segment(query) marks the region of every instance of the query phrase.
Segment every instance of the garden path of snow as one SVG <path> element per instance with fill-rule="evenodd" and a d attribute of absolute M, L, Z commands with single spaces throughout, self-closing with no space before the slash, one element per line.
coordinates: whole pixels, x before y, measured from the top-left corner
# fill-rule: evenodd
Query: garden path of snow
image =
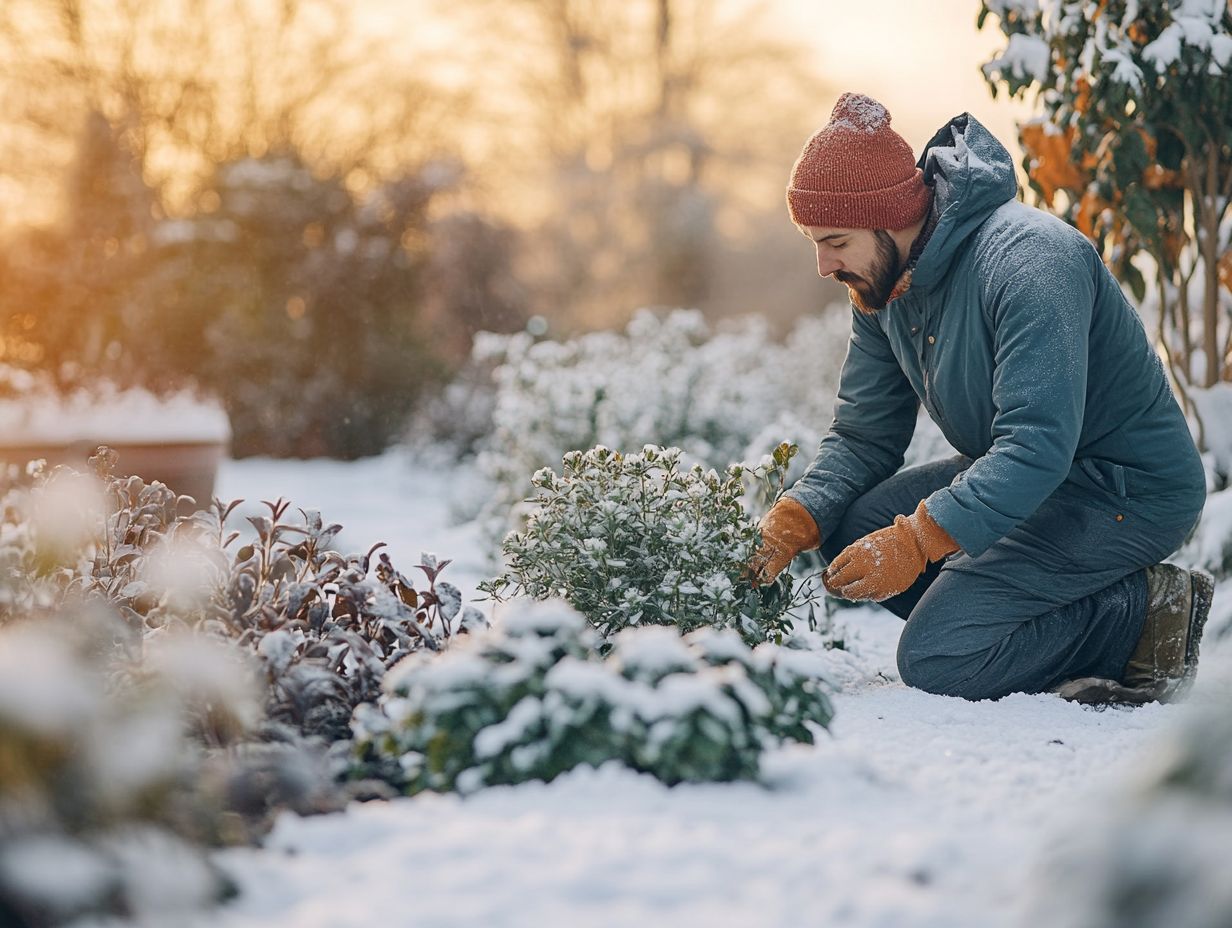
<path fill-rule="evenodd" d="M 1098 712 L 1038 694 L 977 703 L 905 689 L 897 680 L 893 655 L 902 622 L 878 607 L 840 611 L 851 649 L 890 681 L 850 687 L 836 696 L 834 729 L 814 746 L 789 745 L 766 756 L 766 788 L 745 783 L 665 787 L 652 778 L 616 767 L 580 768 L 552 782 L 488 789 L 467 798 L 433 795 L 353 806 L 345 813 L 307 818 L 284 815 L 263 850 L 228 850 L 216 858 L 240 883 L 242 895 L 210 922 L 220 928 L 360 926 L 691 926 L 862 926 L 952 928 L 1012 925 L 1032 893 L 1049 891 L 1033 875 L 1042 853 L 1109 796 L 1145 761 L 1152 737 L 1186 711 L 1184 705 Z M 348 465 L 318 462 L 229 462 L 221 475 L 219 496 L 281 494 L 351 528 L 343 548 L 387 539 L 403 571 L 422 546 L 458 560 L 452 580 L 468 592 L 486 570 L 469 526 L 446 527 L 448 487 L 459 475 L 417 473 L 393 455 Z M 1216 607 L 1228 613 L 1232 594 L 1225 583 L 1216 594 Z"/>

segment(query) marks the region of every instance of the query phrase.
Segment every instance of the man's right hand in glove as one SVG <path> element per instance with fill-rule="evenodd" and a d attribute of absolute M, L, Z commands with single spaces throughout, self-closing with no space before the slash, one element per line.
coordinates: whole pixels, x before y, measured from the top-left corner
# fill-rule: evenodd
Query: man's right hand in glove
<path fill-rule="evenodd" d="M 782 497 L 768 511 L 759 524 L 762 536 L 762 544 L 748 564 L 747 570 L 754 586 L 770 583 L 791 561 L 798 553 L 819 547 L 821 539 L 817 525 L 808 511 L 801 503 L 790 497 Z"/>

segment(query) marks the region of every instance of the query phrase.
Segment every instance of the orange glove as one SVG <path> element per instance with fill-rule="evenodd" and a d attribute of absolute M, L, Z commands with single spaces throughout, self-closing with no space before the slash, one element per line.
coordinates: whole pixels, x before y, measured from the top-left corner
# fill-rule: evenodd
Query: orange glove
<path fill-rule="evenodd" d="M 951 536 L 934 521 L 921 500 L 912 516 L 897 515 L 892 525 L 869 534 L 852 543 L 837 555 L 823 574 L 823 583 L 828 591 L 845 599 L 881 601 L 905 591 L 923 572 L 928 564 L 960 549 Z"/>
<path fill-rule="evenodd" d="M 759 524 L 762 536 L 762 545 L 754 555 L 746 569 L 746 575 L 751 577 L 754 586 L 771 583 L 799 552 L 819 547 L 820 537 L 818 526 L 809 512 L 802 504 L 790 497 L 782 497 L 768 511 Z"/>

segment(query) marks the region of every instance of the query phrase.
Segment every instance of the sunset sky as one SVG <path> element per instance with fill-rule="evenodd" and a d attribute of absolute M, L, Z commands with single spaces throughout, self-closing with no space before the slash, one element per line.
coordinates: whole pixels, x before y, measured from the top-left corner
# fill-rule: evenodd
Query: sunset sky
<path fill-rule="evenodd" d="M 972 112 L 1016 154 L 1014 120 L 1026 118 L 1027 103 L 992 98 L 979 67 L 1005 45 L 994 18 L 980 32 L 976 28 L 979 0 L 767 0 L 767 32 L 773 36 L 801 42 L 814 51 L 813 63 L 819 76 L 841 89 L 864 92 L 878 98 L 891 111 L 895 126 L 918 152 L 939 126 L 962 111 Z M 435 59 L 448 62 L 448 47 L 466 38 L 452 33 L 432 11 L 442 0 L 362 0 L 357 6 L 363 24 L 383 35 L 405 33 L 406 64 L 411 64 L 424 48 L 436 49 Z M 822 87 L 815 105 L 818 126 L 828 118 L 833 96 Z M 733 11 L 748 9 L 752 0 L 716 0 Z M 819 88 L 800 87 L 804 94 Z"/>
<path fill-rule="evenodd" d="M 994 18 L 980 32 L 974 27 L 980 4 L 972 0 L 779 0 L 772 6 L 785 34 L 793 35 L 816 49 L 816 64 L 820 72 L 842 89 L 863 91 L 882 101 L 892 113 L 893 123 L 918 152 L 939 126 L 962 111 L 971 112 L 1017 155 L 1015 120 L 1026 118 L 1027 104 L 992 98 L 979 67 L 1005 45 Z M 824 122 L 832 100 L 818 100 L 817 119 Z"/>
<path fill-rule="evenodd" d="M 814 127 L 825 123 L 839 91 L 862 91 L 879 99 L 891 112 L 895 126 L 917 153 L 940 125 L 959 112 L 971 111 L 1018 157 L 1015 122 L 1027 116 L 1027 103 L 992 99 L 979 68 L 1004 44 L 993 22 L 982 33 L 974 28 L 979 2 L 971 0 L 767 0 L 763 31 L 770 37 L 798 41 L 810 49 L 818 82 L 799 86 Z M 355 0 L 355 21 L 360 30 L 381 38 L 396 67 L 437 80 L 452 73 L 460 78 L 471 59 L 458 52 L 469 41 L 446 0 Z M 0 226 L 24 220 L 45 221 L 55 215 L 58 195 L 47 176 L 37 180 L 0 169 Z M 733 12 L 749 9 L 755 0 L 714 0 L 723 9 Z M 65 162 L 72 152 L 45 152 L 49 163 Z M 751 185 L 747 193 L 763 200 L 772 195 Z M 484 132 L 485 126 L 467 127 L 471 135 Z M 783 171 L 789 169 L 791 154 L 784 155 Z M 496 16 L 503 7 L 495 1 L 490 8 Z"/>

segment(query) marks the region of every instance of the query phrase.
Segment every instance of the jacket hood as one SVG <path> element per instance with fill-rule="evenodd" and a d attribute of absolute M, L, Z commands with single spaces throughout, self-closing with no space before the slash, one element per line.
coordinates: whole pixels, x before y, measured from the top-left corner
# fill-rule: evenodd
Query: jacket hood
<path fill-rule="evenodd" d="M 927 144 L 917 163 L 934 192 L 933 208 L 938 217 L 936 228 L 920 256 L 912 277 L 912 288 L 932 289 L 943 279 L 956 253 L 968 237 L 998 207 L 1017 196 L 1018 186 L 1010 153 L 981 123 L 967 112 L 955 117 L 939 130 Z"/>

